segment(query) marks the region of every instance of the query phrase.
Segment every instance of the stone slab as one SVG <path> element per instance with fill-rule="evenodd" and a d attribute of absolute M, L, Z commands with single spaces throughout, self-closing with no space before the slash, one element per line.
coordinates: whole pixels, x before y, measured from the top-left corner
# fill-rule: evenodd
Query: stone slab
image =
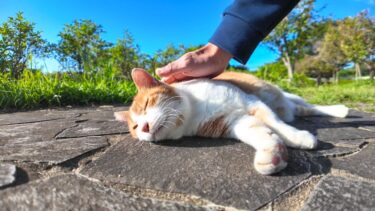
<path fill-rule="evenodd" d="M 316 149 L 318 150 L 309 151 L 309 153 L 316 157 L 335 157 L 349 154 L 354 153 L 359 150 L 359 148 L 345 147 L 338 147 L 337 146 L 327 149 Z"/>
<path fill-rule="evenodd" d="M 22 124 L 27 123 L 39 122 L 55 120 L 62 119 L 68 119 L 78 117 L 79 115 L 78 113 L 66 111 L 46 110 L 36 110 L 38 111 L 24 112 L 19 112 L 7 114 L 0 114 L 0 125 Z"/>
<path fill-rule="evenodd" d="M 41 180 L 13 188 L 10 188 L 0 192 L 0 206 L 2 210 L 38 210 L 42 211 L 47 210 L 209 210 L 201 207 L 191 206 L 173 202 L 169 202 L 152 199 L 136 197 L 130 195 L 107 187 L 79 176 L 73 175 L 61 175 L 45 180 Z"/>
<path fill-rule="evenodd" d="M 375 125 L 373 126 L 360 126 L 359 129 L 367 130 L 370 131 L 375 132 Z"/>
<path fill-rule="evenodd" d="M 311 121 L 307 117 L 306 120 L 302 119 L 299 119 L 290 124 L 299 129 L 307 130 L 314 134 L 321 141 L 333 143 L 338 142 L 341 140 L 349 140 L 369 138 L 375 138 L 375 131 L 365 130 L 354 126 L 350 126 L 345 124 L 339 123 L 331 123 Z M 320 117 L 318 121 L 324 121 L 328 118 Z"/>
<path fill-rule="evenodd" d="M 127 125 L 125 123 L 119 122 L 113 119 L 112 120 L 108 120 L 102 121 L 103 120 L 89 121 L 79 123 L 77 127 L 72 127 L 65 130 L 56 137 L 58 138 L 70 138 L 77 137 L 94 136 L 107 135 L 120 134 L 124 134 L 129 132 Z"/>
<path fill-rule="evenodd" d="M 78 118 L 84 120 L 84 119 L 91 120 L 101 120 L 99 121 L 108 120 L 114 120 L 114 112 L 117 111 L 122 111 L 130 109 L 127 107 L 113 107 L 107 106 L 109 107 L 103 107 L 103 106 L 96 109 L 90 110 L 86 110 L 84 114 L 83 112 L 82 115 Z"/>
<path fill-rule="evenodd" d="M 359 181 L 341 177 L 333 176 L 327 176 L 320 181 L 315 189 L 311 194 L 309 198 L 302 209 L 303 211 L 328 210 L 326 211 L 339 210 L 374 210 L 375 205 L 375 201 L 373 198 L 375 191 L 375 184 L 362 181 Z"/>
<path fill-rule="evenodd" d="M 364 130 L 352 127 L 345 127 L 337 128 L 334 127 L 330 128 L 321 128 L 317 130 L 317 136 L 319 140 L 331 142 L 336 142 L 340 140 L 351 140 L 358 139 L 371 138 L 375 138 L 375 132 L 369 131 Z"/>
<path fill-rule="evenodd" d="M 355 126 L 375 125 L 375 113 L 357 111 L 355 110 L 350 110 L 348 116 L 345 118 L 324 117 L 317 116 L 315 117 L 306 117 L 307 120 L 318 124 L 338 124 Z"/>
<path fill-rule="evenodd" d="M 309 152 L 314 156 L 329 156 L 333 157 L 339 155 L 343 155 L 353 153 L 359 150 L 361 146 L 368 142 L 369 138 L 375 137 L 375 132 L 374 132 L 353 127 L 339 123 L 334 124 L 318 123 L 302 119 L 298 119 L 291 124 L 296 128 L 309 131 L 317 137 L 319 141 L 318 149 Z M 328 118 L 322 117 L 318 117 L 322 121 Z"/>
<path fill-rule="evenodd" d="M 332 164 L 332 167 L 338 169 L 345 170 L 351 173 L 351 174 L 355 174 L 366 178 L 375 179 L 375 158 L 374 154 L 375 150 L 375 143 L 369 143 L 366 147 L 357 153 L 353 155 L 345 157 L 340 157 L 331 160 Z"/>
<path fill-rule="evenodd" d="M 16 166 L 11 164 L 1 163 L 0 164 L 0 188 L 4 186 L 12 184 L 14 181 L 15 183 Z"/>
<path fill-rule="evenodd" d="M 124 184 L 157 190 L 195 195 L 221 205 L 235 207 L 241 209 L 255 209 L 265 204 L 286 191 L 311 175 L 310 170 L 313 164 L 302 151 L 290 150 L 290 161 L 288 167 L 276 176 L 264 176 L 257 173 L 253 167 L 254 150 L 248 145 L 231 140 L 192 138 L 187 138 L 180 140 L 157 143 L 142 142 L 131 139 L 129 135 L 125 135 L 123 140 L 112 146 L 100 157 L 87 165 L 81 170 L 82 174 L 104 181 Z"/>
<path fill-rule="evenodd" d="M 6 125 L 0 126 L 0 146 L 3 146 L 7 144 L 13 144 L 30 143 L 48 141 L 54 139 L 56 135 L 67 128 L 75 126 L 77 124 L 73 121 L 63 120 L 55 120 L 53 121 L 41 122 L 22 124 L 10 125 Z"/>
<path fill-rule="evenodd" d="M 39 162 L 43 162 L 53 164 L 61 163 L 68 160 L 93 150 L 99 149 L 105 147 L 109 145 L 106 137 L 84 137 L 82 138 L 60 139 L 40 142 L 26 143 L 12 143 L 0 146 L 0 160 L 15 160 L 20 161 Z"/>

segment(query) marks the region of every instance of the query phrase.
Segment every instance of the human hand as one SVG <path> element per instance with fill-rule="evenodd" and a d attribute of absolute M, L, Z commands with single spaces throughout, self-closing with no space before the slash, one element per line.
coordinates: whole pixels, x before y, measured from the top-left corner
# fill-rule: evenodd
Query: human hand
<path fill-rule="evenodd" d="M 223 72 L 227 66 L 232 56 L 231 54 L 227 52 L 213 44 L 209 43 L 208 44 L 197 50 L 196 51 L 188 52 L 178 59 L 170 63 L 163 67 L 156 69 L 156 74 L 160 76 L 163 82 L 170 84 L 175 82 L 193 79 L 196 78 L 208 77 L 211 78 L 216 76 Z"/>

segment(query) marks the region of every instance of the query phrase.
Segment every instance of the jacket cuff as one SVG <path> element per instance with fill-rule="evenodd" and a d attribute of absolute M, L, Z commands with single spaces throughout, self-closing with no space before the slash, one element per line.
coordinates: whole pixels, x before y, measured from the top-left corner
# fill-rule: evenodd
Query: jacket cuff
<path fill-rule="evenodd" d="M 257 31 L 253 28 L 245 21 L 239 18 L 229 14 L 224 14 L 223 19 L 221 23 L 214 34 L 211 38 L 209 42 L 230 53 L 233 55 L 234 59 L 243 64 L 246 64 L 250 56 L 253 52 L 259 43 L 263 38 L 260 32 Z"/>

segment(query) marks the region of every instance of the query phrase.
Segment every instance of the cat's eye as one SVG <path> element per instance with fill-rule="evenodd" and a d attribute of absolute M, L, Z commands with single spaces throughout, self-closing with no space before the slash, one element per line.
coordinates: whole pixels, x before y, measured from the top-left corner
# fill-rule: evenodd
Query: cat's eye
<path fill-rule="evenodd" d="M 138 124 L 135 124 L 135 126 L 134 124 L 132 128 L 135 130 L 138 126 Z"/>

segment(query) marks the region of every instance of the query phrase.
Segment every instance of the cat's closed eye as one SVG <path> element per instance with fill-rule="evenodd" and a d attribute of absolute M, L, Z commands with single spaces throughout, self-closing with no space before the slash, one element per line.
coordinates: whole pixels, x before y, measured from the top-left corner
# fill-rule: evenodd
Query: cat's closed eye
<path fill-rule="evenodd" d="M 148 107 L 149 98 L 147 98 L 147 99 L 144 106 L 144 110 L 146 113 L 147 105 Z"/>
<path fill-rule="evenodd" d="M 135 126 L 134 124 L 132 128 L 135 130 L 138 126 L 138 124 L 135 124 Z"/>

